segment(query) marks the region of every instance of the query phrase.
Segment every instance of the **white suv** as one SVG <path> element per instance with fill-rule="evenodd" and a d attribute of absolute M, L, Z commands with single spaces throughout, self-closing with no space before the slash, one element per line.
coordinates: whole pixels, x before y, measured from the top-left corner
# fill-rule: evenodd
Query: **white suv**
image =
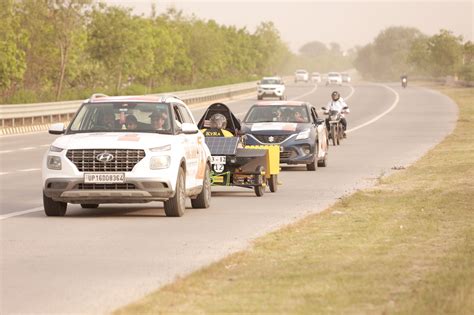
<path fill-rule="evenodd" d="M 327 76 L 327 80 L 326 85 L 333 84 L 342 85 L 342 77 L 340 73 L 336 72 L 329 72 Z"/>
<path fill-rule="evenodd" d="M 110 97 L 103 95 L 95 95 L 84 102 L 67 128 L 62 123 L 51 125 L 50 134 L 64 134 L 55 140 L 44 157 L 42 167 L 43 193 L 44 210 L 47 216 L 65 216 L 68 203 L 80 204 L 84 208 L 96 208 L 103 203 L 140 203 L 163 200 L 166 216 L 183 216 L 185 209 L 186 197 L 190 197 L 193 208 L 208 208 L 210 203 L 210 153 L 190 111 L 184 102 L 173 96 L 144 96 Z"/>
<path fill-rule="evenodd" d="M 263 77 L 261 81 L 258 83 L 257 94 L 257 99 L 261 101 L 264 97 L 269 96 L 278 97 L 282 101 L 285 97 L 285 85 L 280 77 Z"/>
<path fill-rule="evenodd" d="M 295 72 L 295 80 L 294 78 L 295 83 L 300 82 L 298 81 L 303 81 L 307 83 L 309 80 L 309 73 L 305 70 L 300 69 Z"/>

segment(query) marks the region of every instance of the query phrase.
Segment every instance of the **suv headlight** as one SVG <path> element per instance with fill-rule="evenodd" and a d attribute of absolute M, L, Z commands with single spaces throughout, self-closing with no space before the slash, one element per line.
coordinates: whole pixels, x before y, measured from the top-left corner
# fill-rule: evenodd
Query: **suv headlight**
<path fill-rule="evenodd" d="M 61 170 L 62 168 L 61 158 L 62 157 L 58 156 L 49 155 L 47 158 L 47 168 L 53 170 Z"/>
<path fill-rule="evenodd" d="M 155 156 L 151 157 L 150 162 L 150 169 L 155 170 L 168 168 L 170 166 L 171 158 L 169 155 L 163 155 L 159 156 Z"/>
<path fill-rule="evenodd" d="M 311 130 L 309 129 L 307 129 L 299 133 L 298 134 L 296 138 L 296 140 L 300 140 L 307 139 L 311 136 L 310 135 Z"/>
<path fill-rule="evenodd" d="M 51 153 L 52 152 L 62 152 L 63 150 L 64 149 L 51 145 L 49 149 Z"/>

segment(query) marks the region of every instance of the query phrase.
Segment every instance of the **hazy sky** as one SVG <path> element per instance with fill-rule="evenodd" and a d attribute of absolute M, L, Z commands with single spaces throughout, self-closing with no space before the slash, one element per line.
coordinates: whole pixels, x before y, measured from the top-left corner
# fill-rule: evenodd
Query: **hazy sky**
<path fill-rule="evenodd" d="M 104 2 L 133 8 L 136 14 L 146 14 L 150 12 L 151 4 L 155 3 L 159 12 L 163 12 L 168 6 L 173 6 L 188 15 L 194 14 L 198 17 L 205 19 L 215 19 L 219 24 L 235 25 L 239 27 L 245 27 L 250 31 L 254 31 L 256 26 L 262 21 L 273 21 L 279 30 L 284 41 L 289 45 L 292 50 L 296 51 L 304 44 L 315 39 L 324 43 L 337 42 L 346 50 L 356 45 L 363 45 L 373 40 L 379 31 L 387 27 L 400 25 L 416 27 L 426 34 L 431 35 L 436 33 L 442 28 L 451 30 L 457 35 L 462 35 L 465 40 L 473 40 L 473 34 L 474 0 L 466 1 L 363 1 L 353 0 L 339 1 L 335 0 L 331 1 L 237 1 L 233 0 L 207 1 L 189 0 L 185 1 L 159 0 L 107 0 Z"/>

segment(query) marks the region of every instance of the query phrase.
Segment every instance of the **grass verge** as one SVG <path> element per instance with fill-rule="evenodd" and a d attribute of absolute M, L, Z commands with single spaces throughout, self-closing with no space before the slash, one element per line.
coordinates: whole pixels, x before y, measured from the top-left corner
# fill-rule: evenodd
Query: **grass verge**
<path fill-rule="evenodd" d="M 358 192 L 342 200 L 324 212 L 310 216 L 292 225 L 258 239 L 250 250 L 240 252 L 162 288 L 139 301 L 114 312 L 115 315 L 135 314 L 188 313 L 291 313 L 312 314 L 321 313 L 474 314 L 474 89 L 460 88 L 453 89 L 437 87 L 456 101 L 460 109 L 460 117 L 455 131 L 442 142 L 411 167 L 381 180 L 375 188 Z"/>

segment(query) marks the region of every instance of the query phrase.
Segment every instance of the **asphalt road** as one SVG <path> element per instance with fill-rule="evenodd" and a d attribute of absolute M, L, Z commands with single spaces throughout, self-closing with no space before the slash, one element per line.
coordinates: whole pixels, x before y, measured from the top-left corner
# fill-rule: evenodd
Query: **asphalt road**
<path fill-rule="evenodd" d="M 457 117 L 457 108 L 450 99 L 436 92 L 421 88 L 411 87 L 402 90 L 398 84 L 383 85 L 360 83 L 352 86 L 330 87 L 300 84 L 288 86 L 288 98 L 306 100 L 319 107 L 326 104 L 333 89 L 337 89 L 346 97 L 352 113 L 347 117 L 349 132 L 348 137 L 340 147 L 330 147 L 328 168 L 320 168 L 315 172 L 307 172 L 305 167 L 284 167 L 280 177 L 283 184 L 275 194 L 267 193 L 261 198 L 255 197 L 253 191 L 242 189 L 213 188 L 212 206 L 208 209 L 188 209 L 183 218 L 166 218 L 161 203 L 134 205 L 106 205 L 94 210 L 85 210 L 76 205 L 69 205 L 66 218 L 45 217 L 42 211 L 40 167 L 42 156 L 54 137 L 45 133 L 0 137 L 0 236 L 0 314 L 31 313 L 105 313 L 139 298 L 162 285 L 247 246 L 256 237 L 308 214 L 321 211 L 340 197 L 357 189 L 372 185 L 377 177 L 391 172 L 393 166 L 407 166 L 444 138 L 454 127 Z M 228 102 L 233 111 L 241 116 L 256 101 L 252 98 Z M 200 118 L 204 108 L 193 109 L 196 120 Z"/>

